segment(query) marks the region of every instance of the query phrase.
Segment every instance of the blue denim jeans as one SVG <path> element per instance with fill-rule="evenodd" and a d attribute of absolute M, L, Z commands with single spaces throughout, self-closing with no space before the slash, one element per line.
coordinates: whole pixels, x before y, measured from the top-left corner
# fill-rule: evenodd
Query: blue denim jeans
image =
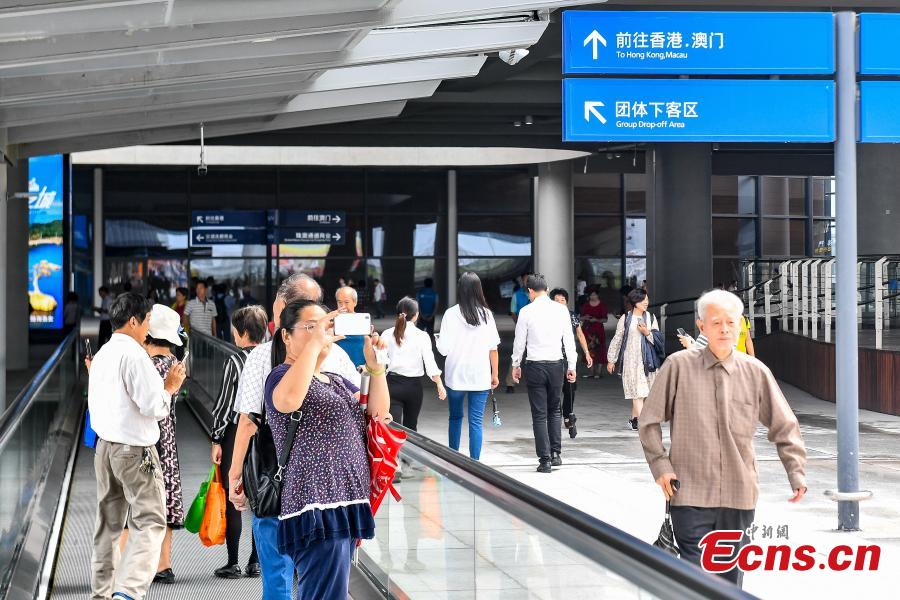
<path fill-rule="evenodd" d="M 449 422 L 449 444 L 452 449 L 459 450 L 464 410 L 464 399 L 468 394 L 469 455 L 475 460 L 479 459 L 482 446 L 482 440 L 483 416 L 489 391 L 456 391 L 448 388 Z"/>
<path fill-rule="evenodd" d="M 253 516 L 253 532 L 262 574 L 262 600 L 291 600 L 294 576 L 294 563 L 292 558 L 279 552 L 278 547 L 277 536 L 279 521 L 277 517 L 260 518 Z"/>

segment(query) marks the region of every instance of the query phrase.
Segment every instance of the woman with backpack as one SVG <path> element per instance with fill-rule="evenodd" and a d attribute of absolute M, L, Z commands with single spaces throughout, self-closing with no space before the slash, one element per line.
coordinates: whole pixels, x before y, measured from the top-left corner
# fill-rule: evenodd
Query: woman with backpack
<path fill-rule="evenodd" d="M 659 331 L 657 320 L 649 311 L 649 298 L 645 290 L 639 288 L 631 290 L 628 294 L 628 302 L 634 307 L 619 319 L 614 337 L 610 344 L 607 355 L 608 364 L 607 369 L 610 374 L 615 372 L 621 376 L 625 398 L 632 400 L 632 416 L 628 421 L 633 430 L 638 430 L 638 420 L 644 401 L 649 394 L 656 374 L 656 366 L 648 364 L 649 357 L 644 347 L 649 343 L 651 352 L 654 346 L 654 331 Z"/>

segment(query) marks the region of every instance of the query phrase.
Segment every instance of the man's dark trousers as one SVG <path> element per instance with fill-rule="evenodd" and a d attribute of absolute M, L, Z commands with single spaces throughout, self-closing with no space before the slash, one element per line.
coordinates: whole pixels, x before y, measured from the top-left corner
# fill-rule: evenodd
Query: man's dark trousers
<path fill-rule="evenodd" d="M 746 531 L 753 523 L 755 510 L 743 510 L 731 508 L 710 508 L 686 506 L 671 506 L 671 516 L 675 539 L 681 553 L 681 558 L 699 566 L 701 562 L 701 550 L 698 544 L 706 534 L 716 530 L 735 530 Z M 720 576 L 741 587 L 743 578 L 743 571 L 736 567 Z M 745 533 L 735 551 L 736 552 L 750 540 Z"/>
<path fill-rule="evenodd" d="M 524 376 L 531 407 L 534 436 L 537 456 L 542 460 L 550 460 L 552 453 L 561 453 L 561 421 L 560 408 L 562 384 L 565 377 L 565 363 L 561 361 L 525 361 Z"/>

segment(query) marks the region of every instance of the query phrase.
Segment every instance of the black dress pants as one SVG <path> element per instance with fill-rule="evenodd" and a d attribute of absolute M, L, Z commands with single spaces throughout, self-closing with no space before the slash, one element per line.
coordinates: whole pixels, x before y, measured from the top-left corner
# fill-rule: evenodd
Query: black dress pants
<path fill-rule="evenodd" d="M 565 363 L 561 360 L 552 362 L 525 361 L 524 377 L 531 407 L 533 429 L 537 456 L 542 460 L 549 460 L 552 453 L 561 453 L 561 425 L 560 408 L 562 385 L 565 375 Z"/>
<path fill-rule="evenodd" d="M 562 413 L 563 419 L 568 419 L 574 412 L 574 405 L 575 393 L 577 389 L 577 384 L 574 382 L 570 382 L 564 378 L 562 390 Z"/>
<path fill-rule="evenodd" d="M 676 542 L 681 552 L 681 558 L 699 566 L 701 562 L 701 550 L 698 544 L 706 534 L 716 530 L 737 530 L 744 531 L 753 524 L 755 510 L 744 510 L 729 508 L 712 508 L 685 506 L 671 506 L 671 518 Z M 736 567 L 720 576 L 741 587 L 743 578 L 743 571 Z M 734 545 L 734 554 L 750 540 L 745 533 L 738 545 Z"/>
<path fill-rule="evenodd" d="M 226 509 L 225 513 L 226 523 L 226 545 L 228 556 L 228 565 L 238 564 L 238 557 L 239 545 L 242 532 L 242 513 L 236 509 L 230 501 L 226 501 Z M 220 467 L 220 471 L 226 490 L 226 498 L 231 484 L 228 480 L 228 474 L 231 467 L 237 424 L 229 423 L 224 432 L 222 442 L 222 455 Z M 257 553 L 254 540 L 251 533 L 251 553 L 248 563 L 258 563 Z"/>
<path fill-rule="evenodd" d="M 417 422 L 423 401 L 423 387 L 421 377 L 407 377 L 395 374 L 387 374 L 387 380 L 390 396 L 390 412 L 395 422 L 415 431 L 417 427 Z"/>

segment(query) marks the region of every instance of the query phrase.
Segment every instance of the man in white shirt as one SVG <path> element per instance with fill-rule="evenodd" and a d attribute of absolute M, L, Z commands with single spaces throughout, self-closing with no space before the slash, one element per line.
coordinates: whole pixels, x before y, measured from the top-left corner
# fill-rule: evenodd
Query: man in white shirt
<path fill-rule="evenodd" d="M 516 326 L 512 358 L 512 378 L 517 384 L 522 376 L 522 355 L 527 350 L 525 377 L 531 409 L 536 451 L 540 461 L 537 471 L 543 473 L 552 472 L 552 466 L 561 466 L 561 418 L 560 413 L 561 391 L 564 377 L 573 383 L 576 378 L 576 352 L 570 314 L 566 307 L 549 299 L 548 286 L 542 274 L 528 275 L 526 286 L 530 303 L 521 309 Z"/>
<path fill-rule="evenodd" d="M 385 304 L 387 299 L 385 287 L 381 281 L 377 278 L 373 280 L 374 288 L 373 296 L 375 312 L 375 318 L 383 318 L 385 315 Z"/>
<path fill-rule="evenodd" d="M 165 491 L 161 467 L 155 445 L 160 435 L 158 420 L 168 416 L 172 396 L 178 393 L 185 376 L 184 364 L 176 362 L 163 382 L 142 345 L 148 334 L 152 302 L 138 294 L 127 293 L 118 297 L 110 306 L 109 314 L 114 333 L 88 364 L 90 371 L 88 398 L 92 427 L 98 436 L 94 461 L 98 506 L 93 542 L 92 569 L 92 599 L 119 598 L 141 600 L 148 589 L 155 574 L 166 529 Z M 123 556 L 118 560 L 118 542 L 127 518 L 130 532 Z"/>
<path fill-rule="evenodd" d="M 196 298 L 188 302 L 185 307 L 183 315 L 183 326 L 191 331 L 200 332 L 216 338 L 216 318 L 218 314 L 215 302 L 207 298 L 208 290 L 205 282 L 199 281 L 196 286 Z"/>
<path fill-rule="evenodd" d="M 257 429 L 248 417 L 249 413 L 264 414 L 264 389 L 266 380 L 272 369 L 271 359 L 272 343 L 267 342 L 256 347 L 247 357 L 240 379 L 237 392 L 236 405 L 241 414 L 236 432 L 230 472 L 228 474 L 230 500 L 238 510 L 248 510 L 248 506 L 242 488 L 242 470 L 250 439 Z M 277 541 L 278 517 L 261 518 L 253 516 L 253 529 L 258 555 L 262 569 L 263 599 L 291 600 L 294 575 L 294 563 L 292 557 L 279 553 Z M 295 274 L 284 281 L 279 288 L 272 309 L 276 328 L 280 326 L 281 312 L 287 304 L 300 299 L 307 299 L 322 302 L 322 290 L 315 280 L 304 274 Z M 361 376 L 344 350 L 334 344 L 320 370 L 337 374 L 359 387 Z"/>

